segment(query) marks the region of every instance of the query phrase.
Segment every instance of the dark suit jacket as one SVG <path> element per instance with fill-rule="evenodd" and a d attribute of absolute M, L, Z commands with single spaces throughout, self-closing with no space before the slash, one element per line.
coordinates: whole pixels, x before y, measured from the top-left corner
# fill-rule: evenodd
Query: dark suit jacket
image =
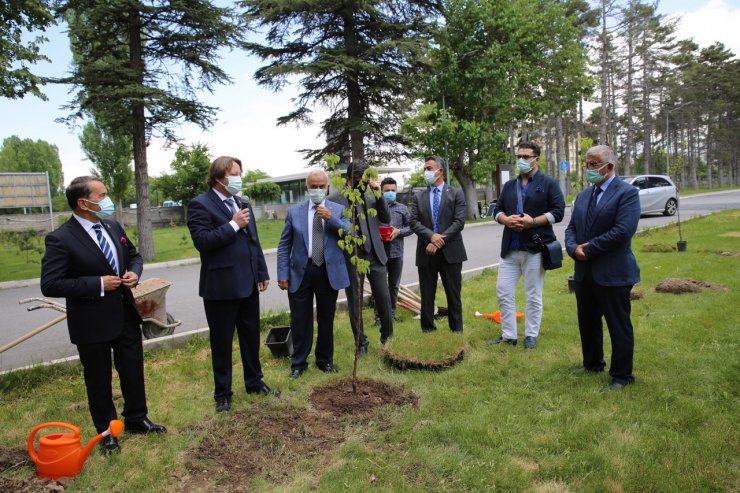
<path fill-rule="evenodd" d="M 141 323 L 131 290 L 121 286 L 113 291 L 106 291 L 101 298 L 101 275 L 116 275 L 98 245 L 75 218 L 72 217 L 59 228 L 45 237 L 46 249 L 41 266 L 41 291 L 44 296 L 66 298 L 67 322 L 71 343 L 76 344 L 91 344 L 114 340 L 121 334 L 124 326 L 124 310 L 128 310 Z M 128 271 L 134 272 L 140 277 L 143 270 L 143 260 L 121 226 L 116 221 L 102 220 L 103 224 L 112 240 L 121 273 Z"/>
<path fill-rule="evenodd" d="M 288 209 L 284 228 L 279 243 L 277 254 L 277 262 L 278 280 L 289 280 L 288 292 L 293 293 L 300 287 L 309 260 L 308 255 L 308 246 L 311 239 L 311 227 L 308 223 L 308 213 L 309 201 L 305 201 Z M 330 220 L 325 222 L 323 242 L 324 246 L 324 257 L 328 278 L 332 288 L 336 290 L 343 289 L 349 286 L 349 279 L 344 256 L 337 243 L 339 239 L 338 230 L 342 228 L 345 232 L 349 226 L 349 219 L 342 215 L 343 207 L 339 204 L 326 200 L 324 205 L 331 210 L 332 215 Z"/>
<path fill-rule="evenodd" d="M 194 245 L 200 254 L 201 264 L 199 295 L 205 299 L 214 300 L 232 300 L 250 297 L 258 282 L 269 280 L 266 263 L 258 235 L 253 212 L 250 205 L 251 219 L 246 228 L 235 231 L 229 223 L 233 215 L 215 192 L 212 189 L 196 197 L 188 203 L 187 222 Z M 235 197 L 238 207 L 241 207 L 240 197 Z"/>
<path fill-rule="evenodd" d="M 538 170 L 531 178 L 523 204 L 523 211 L 534 218 L 549 211 L 554 217 L 556 223 L 561 221 L 564 215 L 565 205 L 564 197 L 556 180 Z M 500 212 L 504 212 L 507 216 L 517 214 L 517 185 L 518 177 L 505 183 L 495 208 L 494 216 Z M 532 253 L 537 253 L 540 249 L 531 239 L 534 234 L 538 234 L 545 243 L 556 240 L 552 225 L 547 225 L 525 230 L 520 233 L 520 238 L 525 248 Z M 512 231 L 508 228 L 504 228 L 501 251 L 501 257 L 506 257 L 509 251 Z"/>
<path fill-rule="evenodd" d="M 364 205 L 365 211 L 371 208 L 375 209 L 377 213 L 376 215 L 365 214 L 367 220 L 368 230 L 368 235 L 374 252 L 381 264 L 385 265 L 387 262 L 387 256 L 384 243 L 380 235 L 379 226 L 390 221 L 390 214 L 388 210 L 387 203 L 383 197 L 377 198 L 372 190 L 366 188 L 364 196 Z M 349 201 L 344 196 L 341 191 L 333 191 L 327 198 L 327 200 L 337 203 L 345 208 L 349 208 Z"/>
<path fill-rule="evenodd" d="M 461 233 L 464 227 L 467 214 L 466 202 L 463 191 L 445 184 L 440 199 L 440 206 L 438 214 L 438 227 L 439 233 L 446 236 L 445 245 L 437 255 L 442 254 L 448 263 L 461 263 L 467 259 Z M 425 251 L 427 246 L 430 242 L 433 234 L 433 219 L 430 201 L 430 190 L 428 186 L 425 190 L 415 193 L 409 208 L 411 229 L 417 236 L 416 265 L 423 266 L 429 263 L 430 257 Z"/>
<path fill-rule="evenodd" d="M 631 239 L 636 231 L 640 215 L 639 195 L 636 188 L 626 183 L 617 176 L 610 184 L 596 206 L 592 224 L 587 224 L 586 217 L 589 203 L 594 187 L 590 186 L 578 194 L 574 205 L 570 221 L 565 234 L 566 249 L 571 258 L 578 245 L 586 242 L 590 245 L 584 251 L 588 260 L 584 262 L 576 261 L 574 279 L 581 282 L 588 267 L 596 284 L 606 286 L 628 286 L 639 282 L 640 272 L 635 258 L 631 250 Z"/>

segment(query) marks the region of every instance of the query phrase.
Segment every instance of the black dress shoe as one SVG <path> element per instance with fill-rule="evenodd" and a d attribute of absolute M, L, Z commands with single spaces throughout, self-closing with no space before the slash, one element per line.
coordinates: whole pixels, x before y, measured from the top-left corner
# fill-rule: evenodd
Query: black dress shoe
<path fill-rule="evenodd" d="M 302 376 L 302 374 L 306 371 L 305 367 L 304 369 L 292 369 L 289 376 L 290 379 L 297 379 Z"/>
<path fill-rule="evenodd" d="M 621 382 L 613 380 L 611 382 L 602 389 L 602 391 L 607 392 L 622 390 L 623 388 L 627 386 L 630 382 Z"/>
<path fill-rule="evenodd" d="M 499 338 L 493 340 L 489 340 L 488 343 L 490 345 L 496 345 L 502 343 L 508 344 L 514 346 L 518 345 L 517 344 L 517 339 L 507 339 L 502 336 L 497 337 Z"/>
<path fill-rule="evenodd" d="M 125 431 L 129 433 L 138 434 L 161 433 L 166 432 L 166 428 L 162 425 L 156 424 L 151 421 L 146 417 L 142 419 L 135 421 L 131 421 L 127 420 L 125 423 Z"/>
<path fill-rule="evenodd" d="M 436 331 L 438 329 L 435 327 L 431 328 L 422 328 L 422 332 L 425 333 L 431 333 Z"/>
<path fill-rule="evenodd" d="M 222 399 L 217 399 L 215 409 L 217 413 L 228 412 L 231 408 L 231 403 L 230 399 L 226 398 L 220 398 Z"/>
<path fill-rule="evenodd" d="M 336 367 L 331 363 L 326 363 L 328 364 L 317 365 L 317 366 L 322 372 L 329 373 L 338 373 L 339 371 L 337 367 Z"/>
<path fill-rule="evenodd" d="M 368 353 L 368 349 L 369 345 L 368 343 L 365 344 L 360 346 L 359 350 L 358 351 L 358 357 L 362 357 L 366 355 Z"/>
<path fill-rule="evenodd" d="M 111 435 L 107 435 L 99 442 L 100 450 L 103 455 L 110 455 L 116 453 L 120 453 L 120 447 L 118 443 L 117 438 Z"/>
<path fill-rule="evenodd" d="M 263 384 L 259 387 L 255 388 L 247 388 L 247 394 L 257 394 L 269 396 L 280 397 L 280 391 L 272 389 L 265 384 Z"/>

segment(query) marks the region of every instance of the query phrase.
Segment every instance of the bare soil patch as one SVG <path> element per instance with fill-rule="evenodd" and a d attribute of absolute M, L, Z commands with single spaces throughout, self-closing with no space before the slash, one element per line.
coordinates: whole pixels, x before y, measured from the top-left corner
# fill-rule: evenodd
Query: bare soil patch
<path fill-rule="evenodd" d="M 736 238 L 740 237 L 740 231 L 733 231 L 731 232 L 727 232 L 720 235 L 720 236 L 725 237 L 729 237 Z"/>
<path fill-rule="evenodd" d="M 418 398 L 414 393 L 402 387 L 391 385 L 378 380 L 358 379 L 357 392 L 353 392 L 351 378 L 316 387 L 308 399 L 314 410 L 336 417 L 346 416 L 367 417 L 379 408 L 388 405 L 403 406 L 407 404 L 417 408 Z"/>
<path fill-rule="evenodd" d="M 724 292 L 729 291 L 726 287 L 719 284 L 706 281 L 701 281 L 688 278 L 667 278 L 656 285 L 655 290 L 657 292 L 675 294 L 694 293 L 703 291 L 705 289 L 711 289 Z"/>
<path fill-rule="evenodd" d="M 341 430 L 330 416 L 319 415 L 303 409 L 252 406 L 246 411 L 216 417 L 203 426 L 203 439 L 200 444 L 192 453 L 186 466 L 190 474 L 180 478 L 180 492 L 203 491 L 227 491 L 240 492 L 249 490 L 249 480 L 255 477 L 265 475 L 271 480 L 281 482 L 288 480 L 295 463 L 307 459 L 321 461 L 326 452 L 338 446 L 342 441 Z"/>
<path fill-rule="evenodd" d="M 644 296 L 642 292 L 638 290 L 634 289 L 630 291 L 630 300 L 633 301 L 641 300 Z"/>
<path fill-rule="evenodd" d="M 667 253 L 677 251 L 677 246 L 665 243 L 653 243 L 651 244 L 646 244 L 642 247 L 640 251 L 642 252 L 663 253 Z"/>
<path fill-rule="evenodd" d="M 55 481 L 38 479 L 27 452 L 25 449 L 17 448 L 11 449 L 0 447 L 0 492 L 27 493 L 34 493 L 56 491 L 64 491 L 65 487 L 62 483 Z M 20 468 L 24 468 L 29 472 L 21 477 L 11 477 L 7 474 Z"/>

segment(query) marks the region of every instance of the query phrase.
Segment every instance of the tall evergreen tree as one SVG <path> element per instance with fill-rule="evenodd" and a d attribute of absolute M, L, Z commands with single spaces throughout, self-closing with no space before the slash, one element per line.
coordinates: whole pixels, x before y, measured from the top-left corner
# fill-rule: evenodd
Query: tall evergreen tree
<path fill-rule="evenodd" d="M 37 36 L 29 40 L 24 40 L 24 34 L 33 31 L 43 31 L 54 23 L 54 18 L 50 9 L 49 3 L 43 0 L 13 0 L 1 2 L 0 10 L 0 97 L 12 99 L 21 98 L 28 93 L 46 99 L 39 87 L 43 82 L 42 78 L 32 73 L 29 66 L 43 60 L 49 59 L 40 53 L 40 44 L 48 40 L 42 36 Z"/>
<path fill-rule="evenodd" d="M 216 109 L 199 101 L 196 91 L 205 90 L 211 92 L 216 84 L 231 82 L 230 77 L 217 64 L 219 49 L 238 46 L 243 36 L 233 9 L 216 7 L 209 0 L 192 0 L 185 2 L 174 0 L 58 0 L 59 11 L 68 21 L 75 62 L 71 76 L 61 81 L 73 84 L 78 90 L 69 106 L 71 120 L 91 114 L 114 133 L 129 133 L 132 138 L 135 168 L 139 248 L 145 260 L 153 260 L 154 250 L 152 241 L 146 148 L 152 136 L 160 136 L 170 141 L 178 140 L 174 128 L 182 122 L 195 123 L 206 130 L 213 122 Z"/>
<path fill-rule="evenodd" d="M 293 112 L 278 119 L 278 124 L 311 122 L 311 105 L 319 105 L 330 109 L 331 113 L 321 124 L 327 143 L 322 149 L 303 150 L 305 156 L 316 163 L 326 154 L 337 154 L 347 161 L 353 159 L 384 160 L 398 156 L 400 139 L 398 127 L 412 93 L 413 85 L 428 47 L 437 5 L 434 0 L 309 0 L 297 2 L 290 0 L 242 0 L 247 18 L 254 28 L 266 30 L 264 44 L 253 42 L 246 45 L 248 50 L 269 63 L 255 73 L 258 83 L 278 91 L 294 77 L 299 77 L 300 92 Z"/>

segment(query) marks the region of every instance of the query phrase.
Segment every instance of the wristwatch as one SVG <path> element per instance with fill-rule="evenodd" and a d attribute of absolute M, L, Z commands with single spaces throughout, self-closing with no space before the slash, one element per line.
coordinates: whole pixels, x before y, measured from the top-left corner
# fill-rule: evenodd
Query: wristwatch
<path fill-rule="evenodd" d="M 536 221 L 536 220 L 533 216 L 532 219 L 532 224 L 533 226 L 537 226 Z"/>

